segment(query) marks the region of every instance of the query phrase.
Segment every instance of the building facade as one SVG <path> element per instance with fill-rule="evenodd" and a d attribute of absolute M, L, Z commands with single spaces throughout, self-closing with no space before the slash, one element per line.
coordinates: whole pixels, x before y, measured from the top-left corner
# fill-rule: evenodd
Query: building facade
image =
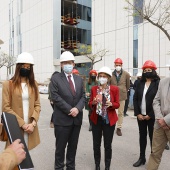
<path fill-rule="evenodd" d="M 95 69 L 97 70 L 104 65 L 109 66 L 114 71 L 114 59 L 120 57 L 123 61 L 123 68 L 127 71 L 131 72 L 135 76 L 139 70 L 141 73 L 142 64 L 147 60 L 151 60 L 155 62 L 158 68 L 157 71 L 160 76 L 169 76 L 169 71 L 168 63 L 170 66 L 170 54 L 168 55 L 170 51 L 170 42 L 163 32 L 159 29 L 151 24 L 136 17 L 134 17 L 124 8 L 129 5 L 123 0 L 109 0 L 105 1 L 101 0 L 92 0 L 92 9 L 93 13 L 92 18 L 92 40 L 93 44 L 92 49 L 95 54 L 100 48 L 105 49 L 109 51 L 106 55 L 101 62 L 95 64 Z M 140 0 L 141 3 L 138 4 L 138 7 L 143 8 L 142 3 L 142 0 Z M 170 25 L 166 28 L 170 34 Z"/>
<path fill-rule="evenodd" d="M 1 47 L 1 50 L 11 56 L 15 57 L 19 54 L 24 51 L 29 52 L 34 56 L 35 64 L 34 69 L 36 80 L 41 83 L 47 80 L 55 70 L 60 71 L 60 63 L 59 61 L 60 55 L 63 51 L 68 50 L 72 52 L 77 56 L 79 56 L 79 50 L 78 50 L 81 45 L 91 45 L 91 0 L 31 0 L 27 1 L 21 0 L 0 0 L 0 36 L 4 43 Z M 76 63 L 77 61 L 81 73 L 81 63 L 88 63 L 89 61 L 84 57 L 76 57 Z M 6 79 L 6 67 L 2 67 L 0 70 L 1 75 L 0 79 L 2 80 Z M 14 66 L 8 71 L 11 76 L 14 72 Z"/>
<path fill-rule="evenodd" d="M 76 57 L 76 67 L 82 75 L 87 75 L 90 67 L 90 60 L 84 56 L 80 56 L 82 46 L 92 46 L 92 53 L 95 54 L 102 50 L 106 50 L 108 51 L 101 61 L 94 64 L 94 69 L 99 70 L 103 65 L 108 66 L 114 71 L 114 62 L 115 58 L 122 58 L 123 62 L 123 67 L 125 70 L 130 72 L 135 76 L 138 71 L 142 71 L 141 68 L 144 62 L 149 59 L 154 61 L 159 69 L 157 71 L 160 76 L 169 76 L 170 72 L 168 65 L 170 66 L 170 43 L 168 39 L 162 31 L 148 22 L 132 17 L 125 8 L 128 4 L 123 0 L 49 0 L 31 0 L 27 1 L 23 0 L 0 0 L 0 39 L 2 39 L 5 44 L 0 45 L 2 51 L 10 55 L 15 57 L 19 54 L 24 51 L 30 52 L 35 57 L 35 67 L 34 65 L 35 76 L 38 82 L 43 82 L 47 80 L 55 70 L 60 71 L 60 63 L 59 61 L 60 55 L 63 51 L 68 50 L 74 53 Z M 0 79 L 2 80 L 6 79 L 6 67 L 2 67 L 0 70 Z M 13 74 L 14 70 L 14 66 L 9 70 L 9 74 Z M 170 31 L 170 26 L 166 28 L 169 33 Z M 142 8 L 142 3 L 138 6 Z"/>

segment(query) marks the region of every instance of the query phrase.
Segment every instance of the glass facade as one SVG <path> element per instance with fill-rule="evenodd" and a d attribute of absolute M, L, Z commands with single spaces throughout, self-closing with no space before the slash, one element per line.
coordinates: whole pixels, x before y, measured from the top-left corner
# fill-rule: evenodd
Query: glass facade
<path fill-rule="evenodd" d="M 91 47 L 91 0 L 81 0 L 75 1 L 63 0 L 61 4 L 61 52 L 68 50 L 72 52 L 75 56 L 79 56 L 80 54 L 81 49 L 82 45 L 90 45 Z"/>
<path fill-rule="evenodd" d="M 142 23 L 143 22 L 143 18 L 138 14 L 138 11 L 141 11 L 142 13 L 143 7 L 143 0 L 134 0 L 133 2 L 134 8 L 137 10 L 134 10 L 133 25 L 134 23 L 133 30 L 133 66 L 134 70 L 133 71 L 133 75 L 136 75 L 138 71 L 137 69 L 138 67 L 138 24 Z"/>

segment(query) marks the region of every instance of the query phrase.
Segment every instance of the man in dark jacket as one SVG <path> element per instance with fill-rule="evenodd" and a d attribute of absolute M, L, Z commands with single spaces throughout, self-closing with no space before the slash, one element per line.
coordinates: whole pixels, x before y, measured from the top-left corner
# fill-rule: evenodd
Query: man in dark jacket
<path fill-rule="evenodd" d="M 65 149 L 67 145 L 66 166 L 67 170 L 75 170 L 75 159 L 78 141 L 80 131 L 82 123 L 83 110 L 85 103 L 85 96 L 84 92 L 83 81 L 81 77 L 76 75 L 72 74 L 72 72 L 74 65 L 74 61 L 75 59 L 72 53 L 68 51 L 62 53 L 60 60 L 61 66 L 63 71 L 60 73 L 54 74 L 51 79 L 50 88 L 51 94 L 51 98 L 54 104 L 53 122 L 55 129 L 56 144 L 55 159 L 55 170 L 63 170 L 64 168 Z"/>

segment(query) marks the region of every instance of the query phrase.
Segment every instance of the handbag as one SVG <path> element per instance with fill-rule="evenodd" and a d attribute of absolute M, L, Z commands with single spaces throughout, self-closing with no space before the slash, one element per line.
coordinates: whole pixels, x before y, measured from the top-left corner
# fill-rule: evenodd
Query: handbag
<path fill-rule="evenodd" d="M 0 141 L 7 141 L 8 139 L 7 133 L 2 123 L 3 123 L 1 118 L 0 129 Z M 11 105 L 11 101 L 12 97 L 11 92 L 12 83 L 9 79 L 9 93 L 10 103 Z"/>

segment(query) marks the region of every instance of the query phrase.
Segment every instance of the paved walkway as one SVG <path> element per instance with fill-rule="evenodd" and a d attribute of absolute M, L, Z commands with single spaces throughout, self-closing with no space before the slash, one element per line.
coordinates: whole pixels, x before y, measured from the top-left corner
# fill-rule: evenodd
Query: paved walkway
<path fill-rule="evenodd" d="M 133 115 L 133 111 L 129 109 L 128 113 L 130 116 L 124 118 L 123 128 L 122 131 L 123 135 L 124 136 L 120 137 L 115 134 L 113 138 L 113 144 L 112 146 L 113 154 L 111 166 L 111 170 L 145 170 L 147 165 L 143 165 L 137 168 L 135 168 L 132 166 L 134 162 L 138 160 L 139 157 L 138 130 L 136 119 L 131 117 Z M 51 117 L 52 109 L 48 100 L 48 96 L 41 94 L 41 100 L 42 110 L 40 116 L 39 122 L 38 122 L 41 139 L 41 144 L 36 148 L 31 151 L 30 152 L 33 162 L 35 166 L 35 170 L 53 170 L 54 164 L 55 140 L 53 133 L 53 129 L 49 127 L 50 117 Z M 93 155 L 92 138 L 92 134 L 88 130 L 88 120 L 87 111 L 84 111 L 83 125 L 82 125 L 77 153 L 76 162 L 76 170 L 94 170 L 94 160 Z M 163 155 L 161 164 L 159 170 L 170 170 L 170 165 L 169 161 L 170 157 L 170 151 L 165 150 Z M 103 147 L 103 143 L 101 148 L 102 152 L 101 165 L 101 170 L 104 170 L 104 161 L 103 154 L 104 156 Z M 146 154 L 147 161 L 150 153 L 150 146 L 148 145 Z M 4 147 L 4 143 L 0 141 L 0 151 L 2 151 Z M 0 92 L 0 101 L 1 99 L 1 90 Z"/>

